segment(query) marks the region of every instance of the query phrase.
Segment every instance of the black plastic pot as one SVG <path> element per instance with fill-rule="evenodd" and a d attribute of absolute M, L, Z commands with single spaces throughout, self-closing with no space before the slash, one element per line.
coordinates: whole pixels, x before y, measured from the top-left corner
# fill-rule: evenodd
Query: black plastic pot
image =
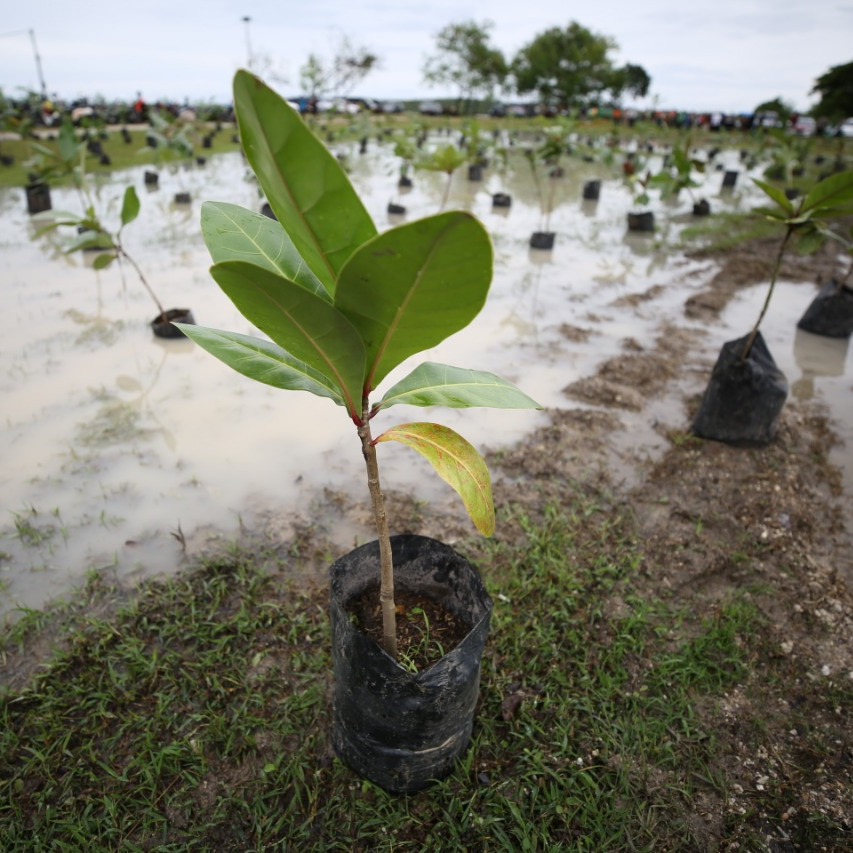
<path fill-rule="evenodd" d="M 185 337 L 184 333 L 179 329 L 173 325 L 173 321 L 190 324 L 196 324 L 191 309 L 185 309 L 180 308 L 167 310 L 164 317 L 159 313 L 150 323 L 155 336 L 163 338 L 178 338 Z"/>
<path fill-rule="evenodd" d="M 174 199 L 175 204 L 182 205 L 187 205 L 191 203 L 191 193 L 183 191 L 175 194 Z"/>
<path fill-rule="evenodd" d="M 537 231 L 532 234 L 530 240 L 530 247 L 535 249 L 548 250 L 553 249 L 555 238 L 555 232 L 541 232 Z"/>
<path fill-rule="evenodd" d="M 591 180 L 584 183 L 582 193 L 582 198 L 585 200 L 598 200 L 600 195 L 601 181 L 599 180 Z"/>
<path fill-rule="evenodd" d="M 277 220 L 277 218 L 270 205 L 268 202 L 264 202 L 261 208 L 260 212 L 265 216 L 272 219 Z"/>
<path fill-rule="evenodd" d="M 492 204 L 494 207 L 505 208 L 511 207 L 512 199 L 509 194 L 500 192 L 492 195 Z"/>
<path fill-rule="evenodd" d="M 788 385 L 785 377 L 776 364 L 759 331 L 746 360 L 741 357 L 748 335 L 723 345 L 692 426 L 693 433 L 699 436 L 732 444 L 753 445 L 765 445 L 772 441 L 777 431 L 779 417 L 788 393 Z"/>
<path fill-rule="evenodd" d="M 368 589 L 379 584 L 379 547 L 375 541 L 358 548 L 336 561 L 330 568 L 330 598 L 334 676 L 332 743 L 337 755 L 360 775 L 389 791 L 401 793 L 417 791 L 450 772 L 456 760 L 469 745 L 479 688 L 480 661 L 488 632 L 492 603 L 474 566 L 448 546 L 420 535 L 391 536 L 392 557 L 395 569 L 395 587 L 430 598 L 472 626 L 463 641 L 428 669 L 414 674 L 404 669 L 371 639 L 361 633 L 348 617 L 347 604 Z"/>
<path fill-rule="evenodd" d="M 734 170 L 727 170 L 724 174 L 722 184 L 722 188 L 734 188 L 737 182 L 738 172 Z"/>
<path fill-rule="evenodd" d="M 655 231 L 654 214 L 651 210 L 638 213 L 627 213 L 627 222 L 629 231 L 638 232 L 651 232 Z"/>
<path fill-rule="evenodd" d="M 818 335 L 841 338 L 850 336 L 853 331 L 853 289 L 846 285 L 839 288 L 836 280 L 830 279 L 822 287 L 797 324 L 798 328 Z"/>
<path fill-rule="evenodd" d="M 159 181 L 159 174 L 156 172 L 146 170 L 144 173 L 144 183 L 146 186 L 153 187 L 157 186 Z"/>
<path fill-rule="evenodd" d="M 413 183 L 410 177 L 404 175 L 400 177 L 398 183 L 398 187 L 404 189 L 410 189 L 413 187 Z"/>
<path fill-rule="evenodd" d="M 43 181 L 34 181 L 26 185 L 25 189 L 28 213 L 35 214 L 52 209 L 49 185 Z"/>
<path fill-rule="evenodd" d="M 694 203 L 692 211 L 694 216 L 705 216 L 710 215 L 711 209 L 709 201 L 706 199 L 702 199 L 699 201 Z"/>
<path fill-rule="evenodd" d="M 407 212 L 405 206 L 390 202 L 387 207 L 387 213 L 394 215 L 403 215 Z"/>
<path fill-rule="evenodd" d="M 482 167 L 478 164 L 473 164 L 468 167 L 468 180 L 470 181 L 477 182 L 482 180 Z"/>

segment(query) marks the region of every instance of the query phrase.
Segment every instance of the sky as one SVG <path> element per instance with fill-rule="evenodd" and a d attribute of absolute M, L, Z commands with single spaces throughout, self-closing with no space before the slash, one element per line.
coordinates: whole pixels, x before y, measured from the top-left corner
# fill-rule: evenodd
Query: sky
<path fill-rule="evenodd" d="M 853 62 L 853 1 L 837 0 L 603 0 L 576 6 L 561 0 L 420 0 L 311 0 L 300 5 L 276 0 L 146 0 L 136 3 L 96 0 L 73 4 L 66 0 L 0 1 L 0 90 L 11 98 L 41 88 L 35 55 L 37 49 L 48 93 L 63 99 L 102 96 L 107 99 L 133 100 L 139 91 L 147 101 L 229 102 L 233 71 L 253 60 L 253 69 L 288 98 L 299 94 L 299 71 L 310 52 L 329 59 L 342 36 L 378 55 L 381 63 L 351 94 L 382 99 L 428 99 L 456 95 L 452 90 L 427 87 L 422 78 L 423 61 L 435 52 L 435 35 L 446 24 L 467 20 L 492 23 L 491 43 L 509 58 L 542 31 L 576 22 L 617 42 L 611 58 L 617 66 L 628 62 L 643 66 L 652 79 L 649 95 L 637 106 L 698 111 L 749 112 L 764 101 L 780 96 L 798 110 L 805 110 L 817 100 L 810 92 L 817 77 L 833 66 Z"/>

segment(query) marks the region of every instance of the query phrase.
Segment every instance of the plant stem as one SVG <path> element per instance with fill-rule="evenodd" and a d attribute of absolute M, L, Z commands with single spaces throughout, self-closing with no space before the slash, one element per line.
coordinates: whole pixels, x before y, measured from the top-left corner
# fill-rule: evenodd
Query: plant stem
<path fill-rule="evenodd" d="M 396 660 L 397 656 L 396 623 L 396 615 L 394 599 L 394 582 L 389 530 L 384 505 L 384 500 L 381 490 L 376 452 L 370 432 L 370 410 L 368 401 L 366 396 L 363 402 L 362 424 L 357 428 L 367 469 L 368 485 L 374 514 L 380 553 L 380 601 L 383 625 L 383 637 L 382 644 L 387 653 Z"/>
<path fill-rule="evenodd" d="M 441 203 L 439 210 L 441 213 L 445 209 L 449 196 L 452 180 L 453 172 L 447 172 L 447 179 Z"/>
<path fill-rule="evenodd" d="M 794 229 L 789 226 L 781 243 L 775 260 L 770 282 L 766 297 L 759 316 L 750 333 L 747 340 L 740 358 L 745 361 L 748 357 L 759 330 L 759 327 L 768 309 L 774 290 L 776 282 L 788 241 L 792 234 Z"/>
<path fill-rule="evenodd" d="M 132 257 L 126 252 L 117 240 L 115 246 L 119 262 L 123 258 L 127 260 L 136 272 L 141 282 L 155 303 L 160 313 L 160 318 L 165 322 L 167 318 L 165 310 L 152 289 L 149 285 L 141 269 Z"/>

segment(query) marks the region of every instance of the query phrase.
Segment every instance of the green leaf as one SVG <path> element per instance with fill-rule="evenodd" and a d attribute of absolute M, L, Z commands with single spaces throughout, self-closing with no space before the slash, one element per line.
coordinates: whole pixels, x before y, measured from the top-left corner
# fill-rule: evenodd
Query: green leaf
<path fill-rule="evenodd" d="M 785 211 L 786 216 L 792 216 L 794 213 L 794 207 L 791 201 L 786 196 L 783 190 L 779 188 L 755 178 L 752 178 L 753 182 L 772 200 L 778 205 L 778 207 Z"/>
<path fill-rule="evenodd" d="M 214 262 L 233 260 L 242 260 L 279 274 L 330 302 L 332 298 L 301 257 L 280 223 L 262 214 L 251 211 L 237 205 L 217 202 L 203 202 L 201 210 L 201 225 L 203 236 Z"/>
<path fill-rule="evenodd" d="M 136 219 L 140 210 L 140 202 L 135 189 L 132 185 L 126 188 L 123 198 L 121 213 L 121 222 L 123 227 Z"/>
<path fill-rule="evenodd" d="M 387 391 L 376 408 L 387 408 L 396 404 L 406 404 L 420 406 L 441 405 L 454 408 L 485 407 L 518 409 L 542 407 L 509 382 L 489 372 L 477 371 L 440 364 L 427 362 L 421 365 Z"/>
<path fill-rule="evenodd" d="M 241 70 L 234 77 L 234 106 L 244 151 L 276 216 L 298 251 L 329 293 L 333 293 L 339 272 L 354 250 L 377 233 L 373 222 L 337 160 L 306 126 L 297 112 L 287 105 L 283 99 L 254 75 Z"/>
<path fill-rule="evenodd" d="M 293 357 L 274 343 L 255 337 L 188 324 L 175 323 L 187 336 L 207 351 L 242 375 L 268 385 L 285 390 L 301 390 L 331 399 L 337 404 L 343 406 L 344 402 L 339 390 L 329 378 L 302 361 Z"/>
<path fill-rule="evenodd" d="M 365 388 L 371 390 L 395 367 L 411 355 L 433 346 L 467 325 L 479 313 L 486 299 L 492 275 L 492 248 L 490 238 L 481 223 L 468 213 L 456 211 L 440 214 L 390 229 L 359 248 L 341 272 L 335 297 L 335 306 L 341 310 L 358 330 L 365 344 L 368 365 Z"/>
<path fill-rule="evenodd" d="M 832 175 L 818 182 L 807 194 L 802 204 L 802 210 L 811 210 L 835 216 L 853 212 L 853 171 L 847 171 Z"/>
<path fill-rule="evenodd" d="M 360 418 L 365 362 L 364 346 L 358 333 L 344 315 L 326 301 L 302 287 L 266 269 L 239 260 L 216 263 L 211 269 L 211 274 L 240 312 L 284 350 L 330 379 L 339 390 L 351 415 Z"/>
<path fill-rule="evenodd" d="M 70 121 L 64 121 L 60 127 L 58 134 L 58 148 L 61 158 L 67 163 L 69 163 L 77 158 L 80 148 L 80 144 L 76 138 L 76 134 Z"/>
<path fill-rule="evenodd" d="M 63 249 L 65 254 L 70 254 L 76 251 L 98 248 L 106 250 L 114 247 L 110 236 L 106 233 L 93 230 L 86 230 L 76 235 Z"/>
<path fill-rule="evenodd" d="M 494 531 L 495 520 L 490 477 L 485 461 L 475 448 L 457 433 L 445 426 L 429 423 L 409 423 L 393 427 L 375 439 L 374 443 L 392 440 L 408 445 L 423 455 L 432 465 L 440 477 L 457 492 L 476 527 L 484 536 L 491 536 Z"/>
<path fill-rule="evenodd" d="M 107 268 L 116 258 L 115 253 L 104 252 L 106 253 L 99 254 L 94 260 L 92 265 L 94 269 L 99 270 Z"/>
<path fill-rule="evenodd" d="M 808 255 L 813 253 L 819 249 L 826 240 L 827 235 L 821 232 L 812 222 L 802 231 L 798 232 L 797 247 L 797 252 L 802 255 Z"/>

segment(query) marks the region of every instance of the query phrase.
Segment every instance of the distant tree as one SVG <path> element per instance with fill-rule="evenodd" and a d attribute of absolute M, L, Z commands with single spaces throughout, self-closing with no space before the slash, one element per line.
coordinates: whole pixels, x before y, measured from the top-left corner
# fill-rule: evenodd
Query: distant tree
<path fill-rule="evenodd" d="M 427 58 L 423 68 L 423 79 L 430 86 L 452 86 L 457 90 L 459 102 L 464 100 L 469 107 L 474 95 L 479 94 L 488 98 L 492 97 L 496 87 L 502 84 L 507 74 L 507 64 L 503 54 L 489 44 L 492 23 L 487 21 L 481 24 L 471 20 L 451 23 L 440 30 L 436 36 L 437 55 Z"/>
<path fill-rule="evenodd" d="M 791 117 L 795 111 L 793 105 L 779 97 L 773 99 L 759 104 L 754 110 L 754 114 L 765 112 L 776 112 L 784 127 L 789 123 Z"/>
<path fill-rule="evenodd" d="M 833 120 L 853 116 L 853 61 L 844 65 L 834 66 L 817 78 L 811 93 L 819 93 L 821 97 L 820 101 L 812 110 L 812 115 Z"/>
<path fill-rule="evenodd" d="M 319 98 L 328 94 L 346 95 L 379 64 L 379 58 L 366 48 L 354 46 L 346 36 L 341 36 L 334 54 L 330 60 L 325 60 L 316 54 L 310 53 L 305 63 L 299 70 L 300 84 L 307 95 Z"/>
<path fill-rule="evenodd" d="M 607 53 L 617 47 L 612 38 L 596 34 L 576 22 L 572 22 L 565 28 L 553 27 L 539 34 L 516 54 L 511 67 L 518 93 L 537 92 L 542 102 L 565 109 L 578 104 L 597 100 L 603 93 L 625 82 L 616 73 Z"/>
<path fill-rule="evenodd" d="M 642 66 L 629 63 L 615 71 L 613 81 L 610 87 L 612 94 L 617 98 L 623 93 L 627 94 L 636 98 L 642 98 L 647 95 L 651 82 L 651 78 Z"/>

